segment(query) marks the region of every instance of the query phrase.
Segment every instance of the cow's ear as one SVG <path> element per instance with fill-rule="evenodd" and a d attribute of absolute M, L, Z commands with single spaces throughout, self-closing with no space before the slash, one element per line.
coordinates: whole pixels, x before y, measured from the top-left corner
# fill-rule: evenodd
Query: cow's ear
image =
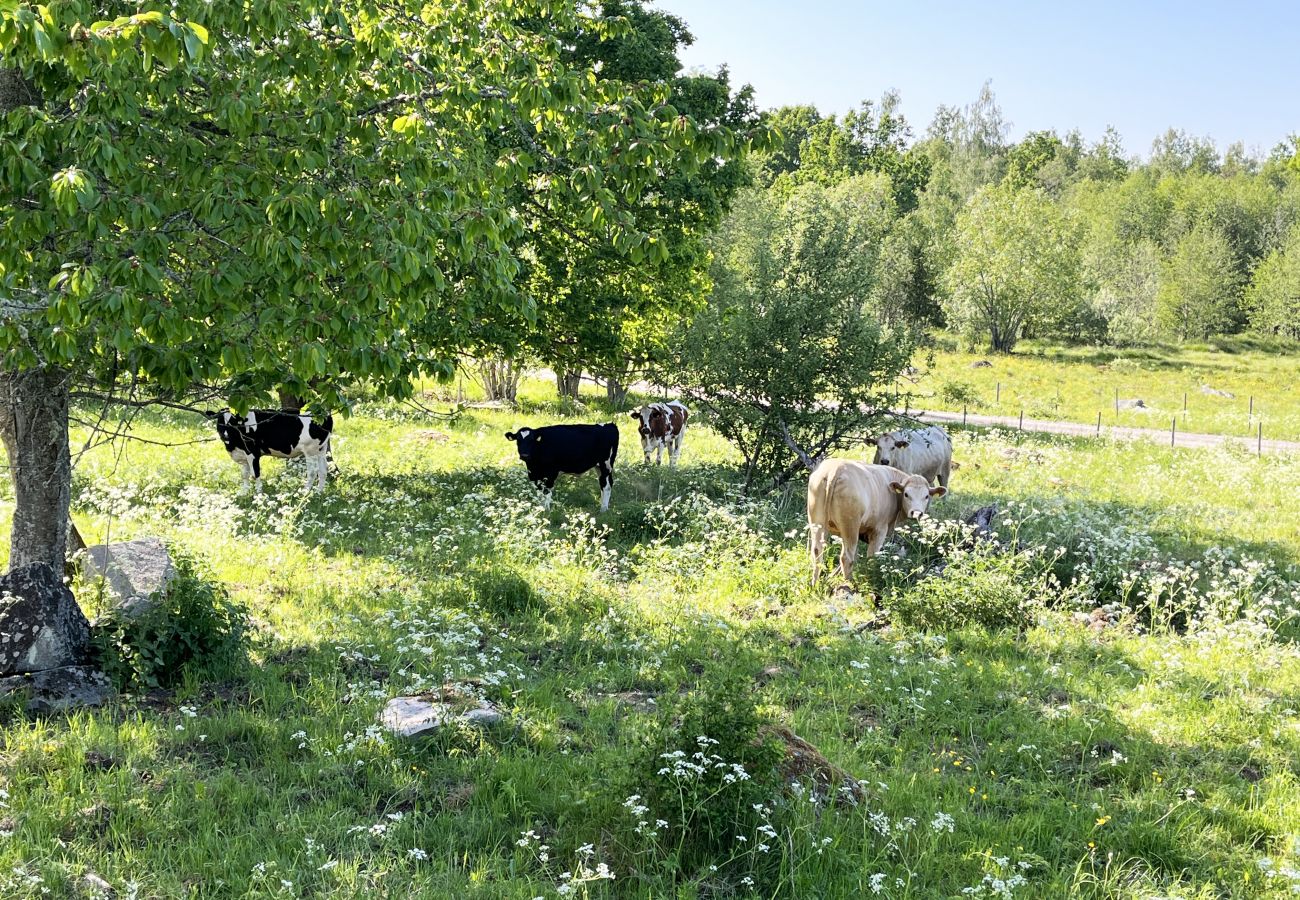
<path fill-rule="evenodd" d="M 895 448 L 905 448 L 909 445 L 909 441 L 905 440 L 895 441 Z"/>
<path fill-rule="evenodd" d="M 202 415 L 207 419 L 212 420 L 216 420 L 220 414 L 218 411 L 207 410 L 202 412 Z"/>
<path fill-rule="evenodd" d="M 865 439 L 865 444 L 869 446 L 877 446 L 877 438 L 870 437 Z"/>
<path fill-rule="evenodd" d="M 510 441 L 516 441 L 517 437 L 516 433 L 512 432 L 505 432 L 505 438 Z"/>
<path fill-rule="evenodd" d="M 632 419 L 639 420 L 640 418 L 640 412 L 634 410 L 629 413 L 629 415 Z"/>
<path fill-rule="evenodd" d="M 929 492 L 931 497 L 943 497 L 947 492 L 947 488 L 943 486 L 938 486 L 931 488 Z"/>
<path fill-rule="evenodd" d="M 897 493 L 902 494 L 904 490 L 904 484 L 899 482 L 891 482 L 890 487 L 893 491 Z"/>

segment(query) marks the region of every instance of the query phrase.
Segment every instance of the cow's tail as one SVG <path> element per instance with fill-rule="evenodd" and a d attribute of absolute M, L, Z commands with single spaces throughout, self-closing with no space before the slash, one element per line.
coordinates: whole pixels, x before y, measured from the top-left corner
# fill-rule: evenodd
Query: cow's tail
<path fill-rule="evenodd" d="M 611 469 L 616 459 L 619 445 L 620 434 L 617 425 L 612 422 L 606 423 L 608 428 L 612 429 L 612 446 L 610 458 Z"/>

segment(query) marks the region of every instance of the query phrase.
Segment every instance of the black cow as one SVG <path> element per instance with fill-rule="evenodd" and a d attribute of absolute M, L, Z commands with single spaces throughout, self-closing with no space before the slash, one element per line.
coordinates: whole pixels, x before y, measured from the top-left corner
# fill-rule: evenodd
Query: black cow
<path fill-rule="evenodd" d="M 516 443 L 520 459 L 526 464 L 530 480 L 542 491 L 544 508 L 549 509 L 558 473 L 582 474 L 594 467 L 598 470 L 601 492 L 601 512 L 608 509 L 613 480 L 613 470 L 619 442 L 619 431 L 614 423 L 598 424 L 556 425 L 539 428 L 521 427 L 518 432 L 507 432 L 504 437 Z"/>
<path fill-rule="evenodd" d="M 283 458 L 304 457 L 307 462 L 307 489 L 324 490 L 328 469 L 333 460 L 331 446 L 333 419 L 328 415 L 318 421 L 306 414 L 277 410 L 256 409 L 241 417 L 230 411 L 204 413 L 206 417 L 215 422 L 218 434 L 233 461 L 241 467 L 243 483 L 246 487 L 251 479 L 257 491 L 261 491 L 260 458 L 264 456 Z"/>

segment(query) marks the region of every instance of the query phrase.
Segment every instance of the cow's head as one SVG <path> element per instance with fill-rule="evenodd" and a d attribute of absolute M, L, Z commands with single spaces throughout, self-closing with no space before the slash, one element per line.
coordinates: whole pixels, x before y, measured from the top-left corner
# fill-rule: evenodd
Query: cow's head
<path fill-rule="evenodd" d="M 868 439 L 866 443 L 876 447 L 873 463 L 880 465 L 894 465 L 895 451 L 909 446 L 909 441 L 895 433 L 888 433 L 877 438 Z"/>
<path fill-rule="evenodd" d="M 656 442 L 664 439 L 670 431 L 670 424 L 669 411 L 661 404 L 656 403 L 643 406 L 640 410 L 631 412 L 630 416 L 638 421 L 638 433 L 641 439 L 643 450 L 648 453 L 654 447 Z"/>
<path fill-rule="evenodd" d="M 520 459 L 526 461 L 532 457 L 541 441 L 541 435 L 534 429 L 525 427 L 516 432 L 505 432 L 506 439 L 515 442 Z"/>
<path fill-rule="evenodd" d="M 912 475 L 901 481 L 891 482 L 890 488 L 900 496 L 900 517 L 907 519 L 919 519 L 927 512 L 931 498 L 945 495 L 947 488 L 940 486 L 932 488 L 923 477 Z"/>
<path fill-rule="evenodd" d="M 245 448 L 247 432 L 245 428 L 245 421 L 237 417 L 229 410 L 217 412 L 209 411 L 204 412 L 204 416 L 215 423 L 218 435 L 227 451 Z"/>

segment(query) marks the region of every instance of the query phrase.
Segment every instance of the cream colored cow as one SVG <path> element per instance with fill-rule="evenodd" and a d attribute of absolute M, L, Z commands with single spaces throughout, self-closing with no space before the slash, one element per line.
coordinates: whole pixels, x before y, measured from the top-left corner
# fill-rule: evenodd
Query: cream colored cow
<path fill-rule="evenodd" d="M 839 570 L 845 580 L 850 581 L 852 567 L 857 557 L 859 540 L 866 539 L 868 557 L 876 554 L 898 525 L 909 519 L 918 519 L 924 515 L 932 498 L 946 493 L 946 487 L 931 487 L 923 476 L 910 474 L 893 467 L 835 458 L 824 460 L 811 475 L 808 488 L 807 505 L 810 553 L 812 565 L 812 585 L 817 584 L 828 534 L 838 535 L 842 541 Z"/>
<path fill-rule="evenodd" d="M 866 441 L 876 447 L 873 463 L 895 467 L 908 473 L 922 476 L 929 483 L 937 480 L 942 487 L 948 487 L 952 465 L 952 441 L 943 428 L 936 425 L 918 429 L 893 431 Z"/>

